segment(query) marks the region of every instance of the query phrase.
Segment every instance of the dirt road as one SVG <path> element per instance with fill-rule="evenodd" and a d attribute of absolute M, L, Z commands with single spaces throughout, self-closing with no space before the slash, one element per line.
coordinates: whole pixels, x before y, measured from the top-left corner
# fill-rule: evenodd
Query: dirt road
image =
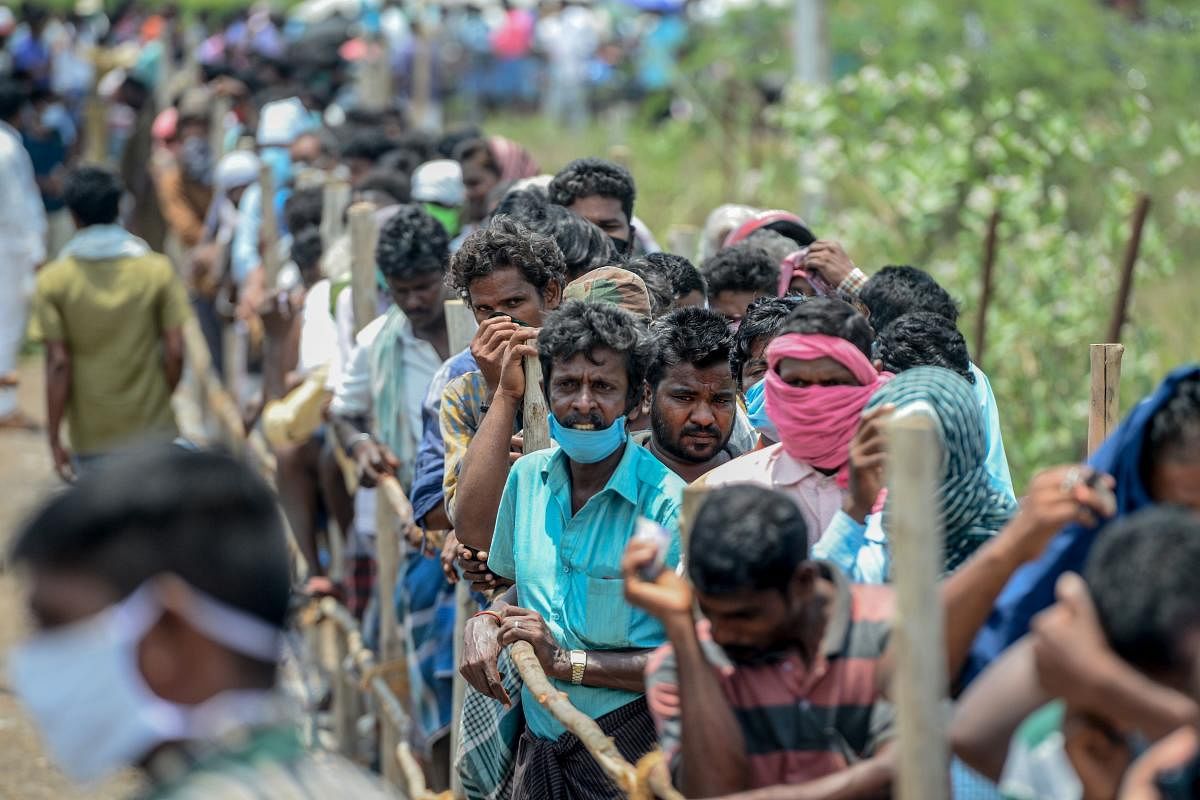
<path fill-rule="evenodd" d="M 7 570 L 0 573 L 0 800 L 71 800 L 84 797 L 102 800 L 125 797 L 136 790 L 137 784 L 131 776 L 125 775 L 87 791 L 75 789 L 49 762 L 40 745 L 34 728 L 12 695 L 4 666 L 8 648 L 24 634 L 26 618 L 19 592 L 18 578 Z M 15 528 L 36 503 L 59 485 L 53 473 L 43 433 L 18 433 L 0 431 L 0 551 L 6 552 Z M 43 387 L 39 362 L 27 361 L 22 366 L 21 402 L 23 410 L 39 419 L 43 417 Z"/>

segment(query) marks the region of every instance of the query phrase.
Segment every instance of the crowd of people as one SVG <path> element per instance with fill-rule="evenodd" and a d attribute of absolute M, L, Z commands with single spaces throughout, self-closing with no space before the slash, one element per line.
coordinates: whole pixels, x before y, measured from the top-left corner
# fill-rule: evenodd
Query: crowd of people
<path fill-rule="evenodd" d="M 337 597 L 374 648 L 388 634 L 405 640 L 413 747 L 435 789 L 457 777 L 467 798 L 608 798 L 622 795 L 578 739 L 523 685 L 507 648 L 527 641 L 549 680 L 633 762 L 659 748 L 685 797 L 862 798 L 889 796 L 896 778 L 889 421 L 914 414 L 931 420 L 939 451 L 934 511 L 944 535 L 940 581 L 953 797 L 1173 799 L 1200 796 L 1200 364 L 1177 367 L 1084 464 L 1049 465 L 1015 488 L 1004 450 L 1003 412 L 958 327 L 959 304 L 919 266 L 858 267 L 833 231 L 814 231 L 797 213 L 730 204 L 712 210 L 695 253 L 665 253 L 637 215 L 636 179 L 624 165 L 586 155 L 550 173 L 519 143 L 470 127 L 433 133 L 409 127 L 402 107 L 359 106 L 341 56 L 280 64 L 286 26 L 253 16 L 196 40 L 192 80 L 165 94 L 137 65 L 174 55 L 153 30 L 128 65 L 91 62 L 108 94 L 111 167 L 79 163 L 81 97 L 65 98 L 55 58 L 36 58 L 43 16 L 29 14 L 0 87 L 0 267 L 17 290 L 0 295 L 3 426 L 30 426 L 15 404 L 16 358 L 26 332 L 45 349 L 47 438 L 56 471 L 68 483 L 18 530 L 9 557 L 26 572 L 35 632 L 7 656 L 11 682 L 61 768 L 83 782 L 131 764 L 144 770 L 152 797 L 386 795 L 389 789 L 364 769 L 306 745 L 279 677 L 296 608 L 313 597 Z M 239 460 L 187 439 L 171 398 L 189 380 L 183 333 L 194 317 L 245 421 L 270 444 L 277 466 L 273 488 Z M 376 222 L 374 309 L 363 320 L 345 215 L 353 202 Z M 411 500 L 414 520 L 396 553 L 379 553 L 378 485 L 395 480 Z M 465 347 L 448 323 L 447 301 L 460 299 L 478 327 Z M 154 18 L 116 19 L 72 34 L 144 31 Z M 473 605 L 456 643 L 457 583 L 470 584 Z M 396 563 L 395 597 L 380 596 L 379 566 Z M 308 572 L 302 583 L 289 571 L 289 537 Z M 531 432 L 548 431 L 553 446 L 525 453 Z M 460 718 L 452 713 L 457 676 L 468 686 Z M 350 185 L 336 207 L 323 188 L 332 181 Z M 530 395 L 544 400 L 545 419 L 527 419 Z M 685 487 L 704 494 L 685 514 Z M 52 216 L 70 219 L 56 243 Z"/>

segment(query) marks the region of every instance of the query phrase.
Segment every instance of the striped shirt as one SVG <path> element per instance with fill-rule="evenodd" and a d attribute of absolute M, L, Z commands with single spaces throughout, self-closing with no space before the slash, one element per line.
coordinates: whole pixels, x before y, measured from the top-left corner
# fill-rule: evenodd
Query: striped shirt
<path fill-rule="evenodd" d="M 863 758 L 870 757 L 891 734 L 894 718 L 892 707 L 879 695 L 877 678 L 880 658 L 887 646 L 893 609 L 893 594 L 889 587 L 854 585 L 830 563 L 818 562 L 837 589 L 836 605 L 822 641 L 821 653 L 811 668 L 794 652 L 769 664 L 734 664 L 712 640 L 708 621 L 696 625 L 702 647 L 741 726 L 749 760 L 751 788 L 808 782 L 841 770 Z M 676 660 L 669 644 L 654 652 L 647 665 L 647 699 L 659 733 L 660 743 L 677 770 L 681 753 L 682 735 Z"/>

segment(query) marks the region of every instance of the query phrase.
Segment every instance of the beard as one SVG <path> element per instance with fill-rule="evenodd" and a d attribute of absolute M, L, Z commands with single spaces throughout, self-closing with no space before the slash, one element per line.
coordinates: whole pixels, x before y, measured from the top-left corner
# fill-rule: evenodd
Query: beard
<path fill-rule="evenodd" d="M 694 464 L 701 464 L 713 458 L 724 449 L 732 433 L 725 434 L 715 426 L 702 426 L 686 425 L 676 434 L 662 417 L 656 408 L 652 406 L 650 415 L 652 434 L 656 445 L 669 455 L 681 461 Z M 707 454 L 701 455 L 689 450 L 682 445 L 682 439 L 686 436 L 700 433 L 712 435 L 714 447 Z"/>

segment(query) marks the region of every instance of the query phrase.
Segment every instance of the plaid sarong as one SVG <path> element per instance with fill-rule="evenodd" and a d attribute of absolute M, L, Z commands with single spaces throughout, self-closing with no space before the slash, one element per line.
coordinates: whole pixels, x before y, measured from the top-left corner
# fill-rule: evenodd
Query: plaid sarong
<path fill-rule="evenodd" d="M 497 665 L 501 681 L 513 704 L 508 710 L 500 703 L 468 686 L 463 706 L 459 747 L 454 759 L 454 766 L 462 782 L 464 792 L 469 800 L 509 800 L 512 796 L 517 746 L 525 727 L 524 715 L 521 705 L 522 680 L 506 648 L 501 654 Z"/>

